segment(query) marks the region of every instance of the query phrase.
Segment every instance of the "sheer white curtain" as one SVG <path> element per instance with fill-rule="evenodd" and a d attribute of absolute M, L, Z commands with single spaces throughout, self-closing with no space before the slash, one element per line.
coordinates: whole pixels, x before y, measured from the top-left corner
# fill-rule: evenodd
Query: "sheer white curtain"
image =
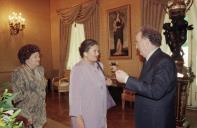
<path fill-rule="evenodd" d="M 194 2 L 192 6 L 188 12 L 187 15 L 186 19 L 187 18 L 189 24 L 193 24 L 194 29 L 192 31 L 188 31 L 188 41 L 187 39 L 188 45 L 188 49 L 189 47 L 188 52 L 189 53 L 188 60 L 188 65 L 192 67 L 192 70 L 196 76 L 197 78 L 197 43 L 196 45 L 197 41 L 197 12 L 196 14 L 197 10 L 197 0 L 194 0 Z M 197 80 L 196 77 L 190 87 L 188 102 L 188 104 L 189 106 L 197 108 Z"/>
<path fill-rule="evenodd" d="M 83 24 L 73 23 L 72 25 L 71 32 L 71 36 L 69 44 L 70 44 L 69 49 L 69 53 L 68 60 L 66 64 L 66 68 L 70 70 L 81 58 L 79 52 L 79 47 L 82 41 L 86 40 L 85 39 L 84 25 Z"/>

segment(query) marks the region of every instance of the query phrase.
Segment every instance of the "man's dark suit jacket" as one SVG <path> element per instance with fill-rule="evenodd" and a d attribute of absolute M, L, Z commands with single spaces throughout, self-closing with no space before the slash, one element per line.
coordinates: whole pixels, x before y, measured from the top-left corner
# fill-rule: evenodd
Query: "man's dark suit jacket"
<path fill-rule="evenodd" d="M 135 118 L 136 128 L 175 128 L 176 121 L 175 114 L 175 104 L 176 86 L 176 82 L 177 76 L 176 67 L 174 61 L 166 54 L 161 51 L 161 49 L 157 49 L 151 56 L 147 62 L 145 62 L 141 72 L 139 80 L 137 80 L 133 77 L 129 77 L 126 83 L 126 88 L 135 92 L 136 92 L 135 109 Z"/>

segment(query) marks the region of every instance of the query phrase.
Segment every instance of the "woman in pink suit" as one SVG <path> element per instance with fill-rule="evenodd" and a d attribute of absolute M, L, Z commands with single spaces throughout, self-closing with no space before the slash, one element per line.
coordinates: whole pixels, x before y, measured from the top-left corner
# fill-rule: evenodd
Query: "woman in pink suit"
<path fill-rule="evenodd" d="M 102 70 L 99 65 L 102 67 L 102 64 L 97 62 L 99 55 L 99 49 L 98 44 L 95 40 L 89 39 L 85 39 L 82 43 L 79 49 L 80 55 L 83 59 L 75 65 L 71 71 L 70 83 L 69 98 L 69 114 L 71 117 L 72 128 L 107 128 L 106 120 L 107 114 L 107 109 L 115 104 L 113 100 L 109 94 L 106 87 L 106 84 L 110 84 L 110 79 L 106 80 Z"/>

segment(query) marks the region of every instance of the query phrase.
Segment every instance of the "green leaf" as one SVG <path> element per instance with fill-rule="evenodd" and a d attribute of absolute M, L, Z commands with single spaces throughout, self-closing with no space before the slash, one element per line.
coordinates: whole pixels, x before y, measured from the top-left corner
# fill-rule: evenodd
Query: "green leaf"
<path fill-rule="evenodd" d="M 15 111 L 11 117 L 11 118 L 15 118 L 18 114 L 19 116 L 19 114 L 21 111 L 21 109 L 17 109 L 19 110 Z"/>
<path fill-rule="evenodd" d="M 22 120 L 21 122 L 15 122 L 17 116 L 20 114 L 21 110 L 22 109 L 14 108 L 14 107 L 12 103 L 13 98 L 17 95 L 15 94 L 9 93 L 7 88 L 6 90 L 5 88 L 5 90 L 2 95 L 1 97 L 0 95 L 0 118 L 1 120 L 4 116 L 8 116 L 7 119 L 6 123 L 5 121 L 5 126 L 2 127 L 1 125 L 0 128 L 23 128 L 23 124 Z M 8 110 L 14 110 L 14 113 L 11 115 L 7 114 L 6 111 Z"/>

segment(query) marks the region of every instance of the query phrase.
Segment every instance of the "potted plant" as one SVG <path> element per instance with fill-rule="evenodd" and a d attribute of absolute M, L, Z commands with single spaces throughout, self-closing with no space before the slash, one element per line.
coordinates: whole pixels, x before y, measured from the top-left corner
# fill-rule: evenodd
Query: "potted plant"
<path fill-rule="evenodd" d="M 23 128 L 23 122 L 21 121 L 16 120 L 17 117 L 21 111 L 21 109 L 15 108 L 12 103 L 12 101 L 15 96 L 14 94 L 8 92 L 8 89 L 5 89 L 5 91 L 3 93 L 0 97 L 0 128 Z"/>

